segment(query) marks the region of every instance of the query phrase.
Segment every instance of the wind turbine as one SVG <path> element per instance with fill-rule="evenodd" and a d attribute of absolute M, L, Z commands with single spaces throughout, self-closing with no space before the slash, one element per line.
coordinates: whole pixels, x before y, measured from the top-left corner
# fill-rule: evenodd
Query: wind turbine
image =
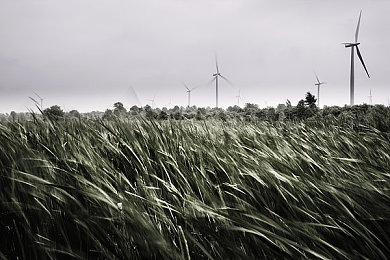
<path fill-rule="evenodd" d="M 190 89 L 187 85 L 183 83 L 186 89 L 187 89 L 188 97 L 188 107 L 190 107 L 191 94 L 191 90 L 192 91 L 198 87 L 194 87 Z"/>
<path fill-rule="evenodd" d="M 371 88 L 370 90 L 369 101 L 369 105 L 370 105 L 374 104 L 372 103 L 372 99 Z"/>
<path fill-rule="evenodd" d="M 225 77 L 220 74 L 218 64 L 217 57 L 215 57 L 216 67 L 216 73 L 213 74 L 214 79 L 212 80 L 215 80 L 216 84 L 216 106 L 218 109 L 218 77 L 220 77 L 224 79 L 224 80 L 230 84 L 231 84 L 229 80 Z"/>
<path fill-rule="evenodd" d="M 320 96 L 320 86 L 323 84 L 327 84 L 324 82 L 320 82 L 320 81 L 316 73 L 314 71 L 317 81 L 318 82 L 314 84 L 317 86 L 317 105 L 319 108 L 319 104 L 320 104 L 319 102 L 320 98 L 319 94 Z"/>
<path fill-rule="evenodd" d="M 240 90 L 239 88 L 238 95 L 236 96 L 237 100 L 237 105 L 240 106 L 240 101 L 241 97 L 240 94 Z"/>
<path fill-rule="evenodd" d="M 171 98 L 170 96 L 169 103 L 167 105 L 169 110 L 170 108 L 171 110 L 172 102 Z"/>
<path fill-rule="evenodd" d="M 361 54 L 359 50 L 358 45 L 361 43 L 358 43 L 358 37 L 360 24 L 362 11 L 360 11 L 359 19 L 358 22 L 355 34 L 355 42 L 351 43 L 344 43 L 346 49 L 347 48 L 351 48 L 351 62 L 350 81 L 350 105 L 353 106 L 354 104 L 354 51 L 356 47 L 357 54 L 366 72 L 368 77 L 370 78 L 370 76 L 365 65 Z"/>
<path fill-rule="evenodd" d="M 148 99 L 146 100 L 151 101 L 151 108 L 153 109 L 155 104 L 155 100 L 154 102 L 156 96 L 154 95 L 153 99 Z"/>

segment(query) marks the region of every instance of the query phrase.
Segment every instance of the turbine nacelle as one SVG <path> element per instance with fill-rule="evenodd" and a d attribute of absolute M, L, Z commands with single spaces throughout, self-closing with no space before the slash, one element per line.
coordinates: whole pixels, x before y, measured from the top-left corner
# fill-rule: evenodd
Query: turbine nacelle
<path fill-rule="evenodd" d="M 347 48 L 357 46 L 361 44 L 359 43 L 342 43 L 346 46 L 344 47 Z"/>
<path fill-rule="evenodd" d="M 216 76 L 221 76 L 221 74 L 220 73 L 216 73 L 212 75 L 215 77 Z"/>

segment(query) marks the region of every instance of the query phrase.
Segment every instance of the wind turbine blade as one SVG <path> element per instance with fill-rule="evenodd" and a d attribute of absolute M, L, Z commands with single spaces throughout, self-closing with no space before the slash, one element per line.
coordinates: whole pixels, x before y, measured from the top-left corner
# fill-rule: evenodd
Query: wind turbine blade
<path fill-rule="evenodd" d="M 228 83 L 232 86 L 233 86 L 232 82 L 228 79 L 225 77 L 221 75 L 219 76 L 222 78 Z"/>
<path fill-rule="evenodd" d="M 314 72 L 318 83 L 320 83 L 319 79 L 316 73 L 317 72 Z"/>
<path fill-rule="evenodd" d="M 138 97 L 138 96 L 133 86 L 130 86 L 130 91 L 133 96 L 134 96 L 136 102 L 138 103 L 136 104 L 142 106 L 142 104 L 139 98 Z"/>
<path fill-rule="evenodd" d="M 185 87 L 188 91 L 191 91 L 185 83 L 183 83 Z"/>
<path fill-rule="evenodd" d="M 216 79 L 216 77 L 212 77 L 214 78 L 212 79 L 208 82 L 207 82 L 206 86 L 208 86 L 213 83 Z"/>
<path fill-rule="evenodd" d="M 370 76 L 368 72 L 364 62 L 362 56 L 358 47 L 359 46 L 356 46 L 357 52 L 357 54 L 366 72 L 369 78 L 370 78 Z"/>
<path fill-rule="evenodd" d="M 215 54 L 216 69 L 218 75 L 219 74 L 219 70 L 217 57 Z"/>
<path fill-rule="evenodd" d="M 362 11 L 360 11 L 359 19 L 358 22 L 355 34 L 355 44 L 356 42 L 357 44 L 359 31 L 361 18 Z"/>

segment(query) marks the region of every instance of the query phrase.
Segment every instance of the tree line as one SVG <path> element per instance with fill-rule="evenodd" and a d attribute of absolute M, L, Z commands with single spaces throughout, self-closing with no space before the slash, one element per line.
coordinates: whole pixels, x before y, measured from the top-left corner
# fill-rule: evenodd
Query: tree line
<path fill-rule="evenodd" d="M 309 92 L 307 92 L 304 99 L 301 99 L 294 107 L 289 100 L 284 104 L 280 104 L 275 107 L 260 108 L 257 104 L 250 103 L 246 103 L 244 107 L 234 106 L 230 106 L 226 109 L 194 106 L 188 107 L 183 107 L 175 106 L 172 108 L 153 108 L 148 105 L 141 107 L 134 105 L 127 110 L 121 102 L 114 103 L 112 109 L 108 109 L 104 112 L 100 112 L 96 111 L 87 113 L 81 113 L 76 110 L 65 112 L 57 105 L 45 109 L 38 115 L 31 113 L 17 113 L 13 111 L 9 114 L 0 114 L 0 121 L 16 122 L 26 120 L 32 120 L 34 116 L 40 116 L 53 121 L 72 119 L 88 119 L 99 118 L 103 120 L 117 120 L 130 119 L 136 117 L 142 117 L 147 119 L 162 120 L 206 120 L 213 119 L 225 121 L 229 120 L 250 121 L 262 121 L 277 122 L 300 121 L 313 122 L 317 121 L 326 122 L 330 122 L 336 120 L 346 123 L 371 125 L 382 131 L 390 132 L 390 108 L 383 105 L 366 105 L 368 104 L 341 107 L 337 106 L 325 106 L 321 109 L 316 106 L 316 97 Z"/>

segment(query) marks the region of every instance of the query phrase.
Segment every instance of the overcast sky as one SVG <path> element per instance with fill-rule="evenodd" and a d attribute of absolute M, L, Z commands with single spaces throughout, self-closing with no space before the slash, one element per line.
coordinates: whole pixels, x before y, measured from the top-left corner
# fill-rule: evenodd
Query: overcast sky
<path fill-rule="evenodd" d="M 390 1 L 386 0 L 154 0 L 105 0 L 0 0 L 0 112 L 24 111 L 35 106 L 28 96 L 36 98 L 34 92 L 43 97 L 44 108 L 58 103 L 67 111 L 74 109 L 81 111 L 106 110 L 119 100 L 128 108 L 132 105 L 146 105 L 155 96 L 156 106 L 163 107 L 170 103 L 187 106 L 187 94 L 182 82 L 190 86 L 202 86 L 192 91 L 192 104 L 199 106 L 215 106 L 215 85 L 207 85 L 215 71 L 214 54 L 218 56 L 220 72 L 232 82 L 232 86 L 220 81 L 220 106 L 225 107 L 236 104 L 237 89 L 241 90 L 242 104 L 249 102 L 265 106 L 274 106 L 289 99 L 294 105 L 309 91 L 316 95 L 314 70 L 325 84 L 321 87 L 320 102 L 326 105 L 343 105 L 349 103 L 350 49 L 346 49 L 341 43 L 353 41 L 359 13 L 363 9 L 359 38 L 361 52 L 372 78 L 368 79 L 359 61 L 355 57 L 355 104 L 368 103 L 368 95 L 371 87 L 374 103 L 388 104 L 390 85 L 388 78 L 390 74 Z M 130 88 L 132 87 L 138 95 L 139 102 Z"/>

